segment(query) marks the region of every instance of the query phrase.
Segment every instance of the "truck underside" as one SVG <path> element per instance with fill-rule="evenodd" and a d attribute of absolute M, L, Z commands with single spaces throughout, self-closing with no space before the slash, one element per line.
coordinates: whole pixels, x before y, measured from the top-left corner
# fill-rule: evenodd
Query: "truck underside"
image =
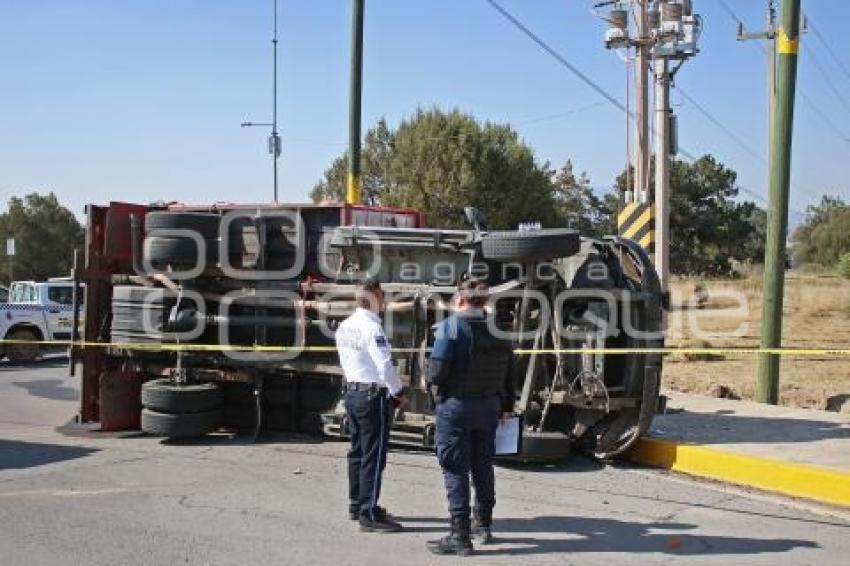
<path fill-rule="evenodd" d="M 346 426 L 340 395 L 343 380 L 332 343 L 335 326 L 353 310 L 355 284 L 367 276 L 379 278 L 388 298 L 384 320 L 402 381 L 410 388 L 410 404 L 394 414 L 393 439 L 402 444 L 431 447 L 434 436 L 430 402 L 424 381 L 434 324 L 451 312 L 457 281 L 466 274 L 486 280 L 492 289 L 488 309 L 494 332 L 502 332 L 514 341 L 518 412 L 524 416 L 523 459 L 559 459 L 575 444 L 603 459 L 623 453 L 649 426 L 657 406 L 661 365 L 660 355 L 634 350 L 661 347 L 661 294 L 657 276 L 645 252 L 636 243 L 619 238 L 587 239 L 570 230 L 506 231 L 425 229 L 414 211 L 341 206 L 152 207 L 114 203 L 108 207 L 90 206 L 85 258 L 75 269 L 77 282 L 86 282 L 85 341 L 71 353 L 83 363 L 82 421 L 99 421 L 104 430 L 138 427 L 165 436 L 188 436 L 223 428 L 291 430 L 345 436 Z"/>

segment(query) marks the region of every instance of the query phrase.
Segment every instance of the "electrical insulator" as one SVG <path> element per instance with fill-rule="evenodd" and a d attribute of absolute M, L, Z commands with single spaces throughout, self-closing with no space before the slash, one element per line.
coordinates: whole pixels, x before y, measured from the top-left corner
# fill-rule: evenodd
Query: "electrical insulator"
<path fill-rule="evenodd" d="M 648 27 L 653 30 L 659 29 L 661 18 L 660 11 L 655 7 L 654 7 L 648 11 L 647 15 Z"/>
<path fill-rule="evenodd" d="M 682 4 L 668 2 L 661 5 L 662 11 L 662 17 L 665 22 L 681 22 L 683 14 L 683 8 Z"/>
<path fill-rule="evenodd" d="M 607 48 L 612 49 L 627 48 L 629 45 L 629 39 L 628 24 L 629 12 L 619 7 L 610 11 L 607 20 L 609 24 L 609 28 L 606 33 L 605 44 Z"/>
<path fill-rule="evenodd" d="M 609 12 L 608 20 L 610 29 L 616 29 L 625 30 L 628 26 L 628 11 L 623 9 L 614 9 Z"/>

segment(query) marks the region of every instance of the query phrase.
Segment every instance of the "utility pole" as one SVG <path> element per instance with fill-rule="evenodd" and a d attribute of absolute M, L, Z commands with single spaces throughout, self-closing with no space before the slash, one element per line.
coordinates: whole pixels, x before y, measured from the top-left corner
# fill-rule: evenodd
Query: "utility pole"
<path fill-rule="evenodd" d="M 775 35 L 777 58 L 777 84 L 770 157 L 770 182 L 762 309 L 761 345 L 766 349 L 781 348 L 781 334 L 790 177 L 793 122 L 800 29 L 800 0 L 782 0 L 781 21 Z M 780 356 L 774 354 L 760 354 L 759 366 L 757 400 L 772 404 L 778 404 Z"/>
<path fill-rule="evenodd" d="M 671 123 L 673 118 L 669 95 L 675 74 L 687 60 L 698 53 L 697 43 L 701 32 L 701 18 L 694 14 L 692 0 L 638 0 L 636 5 L 626 0 L 604 0 L 593 6 L 594 12 L 608 6 L 610 10 L 606 16 L 596 13 L 610 24 L 605 39 L 606 48 L 628 52 L 634 48 L 637 71 L 637 108 L 635 114 L 638 142 L 635 157 L 635 174 L 634 197 L 626 199 L 617 215 L 618 232 L 621 236 L 636 240 L 652 258 L 661 281 L 662 287 L 666 292 L 670 273 L 670 159 L 675 150 L 671 141 Z M 650 56 L 654 63 L 656 95 L 655 108 L 655 181 L 654 196 L 649 192 L 649 128 L 647 80 Z M 630 36 L 630 11 L 634 8 L 633 16 L 638 28 L 636 37 Z"/>
<path fill-rule="evenodd" d="M 635 169 L 634 202 L 645 203 L 649 201 L 649 172 L 648 168 L 650 152 L 649 143 L 649 107 L 648 102 L 650 42 L 648 20 L 648 6 L 649 0 L 638 0 L 638 9 L 636 14 L 637 28 L 636 57 L 635 61 L 636 83 L 636 126 Z"/>
<path fill-rule="evenodd" d="M 768 108 L 768 120 L 769 140 L 773 140 L 773 125 L 776 103 L 776 60 L 777 56 L 776 49 L 776 12 L 774 0 L 768 0 L 767 13 L 767 26 L 765 30 L 760 32 L 746 32 L 742 22 L 739 22 L 737 36 L 738 41 L 754 40 L 767 40 L 768 45 L 767 54 L 768 58 L 767 73 Z"/>
<path fill-rule="evenodd" d="M 362 199 L 361 184 L 361 116 L 362 94 L 363 30 L 364 20 L 365 0 L 352 0 L 351 66 L 349 112 L 349 169 L 347 181 L 346 202 L 350 204 L 360 204 Z"/>
<path fill-rule="evenodd" d="M 272 121 L 263 123 L 246 121 L 241 123 L 241 127 L 271 127 L 271 133 L 268 140 L 268 151 L 272 155 L 273 165 L 273 202 L 278 203 L 278 161 L 282 150 L 282 146 L 277 125 L 277 89 L 278 67 L 277 63 L 278 33 L 278 9 L 277 0 L 272 0 L 273 4 L 273 36 L 272 40 L 273 48 L 273 92 Z"/>
<path fill-rule="evenodd" d="M 671 148 L 670 133 L 671 114 L 669 93 L 672 79 L 667 58 L 659 57 L 655 62 L 656 93 L 655 150 L 655 223 L 655 264 L 662 288 L 666 292 L 668 288 L 670 272 L 670 157 Z"/>

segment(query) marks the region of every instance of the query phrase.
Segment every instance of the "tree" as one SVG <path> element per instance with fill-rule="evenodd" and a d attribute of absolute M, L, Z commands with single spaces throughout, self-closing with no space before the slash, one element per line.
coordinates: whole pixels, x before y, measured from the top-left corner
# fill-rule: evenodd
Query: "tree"
<path fill-rule="evenodd" d="M 590 185 L 590 181 L 585 172 L 576 177 L 571 160 L 567 160 L 564 166 L 555 174 L 553 179 L 554 193 L 558 215 L 566 220 L 567 225 L 576 229 L 583 235 L 598 237 L 616 233 L 616 226 L 613 220 L 617 207 L 618 199 L 609 194 L 601 198 L 595 195 Z"/>
<path fill-rule="evenodd" d="M 726 275 L 731 272 L 731 260 L 750 262 L 761 262 L 764 256 L 766 213 L 752 202 L 737 202 L 733 200 L 738 194 L 737 173 L 717 161 L 709 154 L 691 163 L 675 160 L 671 163 L 671 174 L 670 259 L 672 272 L 677 274 Z M 617 179 L 617 186 L 621 193 L 626 189 L 627 175 L 624 171 Z"/>
<path fill-rule="evenodd" d="M 831 267 L 837 263 L 842 255 L 850 252 L 850 206 L 838 197 L 824 196 L 819 204 L 808 206 L 807 211 L 807 217 L 804 223 L 795 230 L 792 236 L 792 248 L 796 260 L 802 263 L 808 263 Z"/>
<path fill-rule="evenodd" d="M 564 226 L 564 219 L 558 213 L 549 166 L 536 162 L 532 151 L 509 126 L 490 123 L 481 124 L 472 117 L 457 110 L 446 112 L 434 108 L 427 110 L 420 109 L 412 116 L 402 121 L 396 130 L 389 129 L 383 119 L 367 133 L 362 153 L 362 177 L 364 202 L 375 205 L 414 207 L 424 212 L 429 224 L 448 228 L 465 226 L 463 211 L 464 206 L 476 206 L 483 211 L 491 228 L 513 228 L 521 221 L 539 221 L 548 226 Z M 310 194 L 315 202 L 344 200 L 347 170 L 347 157 L 341 156 L 334 161 Z"/>
<path fill-rule="evenodd" d="M 0 214 L 0 237 L 5 244 L 6 238 L 14 238 L 16 243 L 16 254 L 13 259 L 14 263 L 14 278 L 19 279 L 29 279 L 42 280 L 50 277 L 68 275 L 72 267 L 74 248 L 82 245 L 84 237 L 84 230 L 71 211 L 61 205 L 53 192 L 46 195 L 31 193 L 22 198 L 16 196 L 9 199 L 6 212 Z M 0 257 L 0 278 L 9 279 L 9 258 L 5 254 Z"/>

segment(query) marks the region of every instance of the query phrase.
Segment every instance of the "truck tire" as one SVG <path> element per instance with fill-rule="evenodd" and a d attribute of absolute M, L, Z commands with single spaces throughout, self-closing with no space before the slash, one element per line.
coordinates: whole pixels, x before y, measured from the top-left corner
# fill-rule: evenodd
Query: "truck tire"
<path fill-rule="evenodd" d="M 203 254 L 200 259 L 200 263 L 205 267 L 209 264 L 216 264 L 218 259 L 218 240 L 210 238 L 203 239 L 203 250 L 198 249 L 198 243 L 191 238 L 146 236 L 143 245 L 143 258 L 154 267 L 171 264 L 194 266 L 199 263 L 199 252 Z"/>
<path fill-rule="evenodd" d="M 13 343 L 5 345 L 5 354 L 12 363 L 26 363 L 31 362 L 37 359 L 40 351 L 39 345 L 34 342 L 38 342 L 38 337 L 32 330 L 24 329 L 17 329 L 9 333 L 5 339 L 16 341 L 33 342 L 32 344 L 22 343 Z"/>
<path fill-rule="evenodd" d="M 113 287 L 112 301 L 114 306 L 132 306 L 138 304 L 142 305 L 146 304 L 152 306 L 161 305 L 166 302 L 173 304 L 177 296 L 176 292 L 168 289 L 153 287 L 148 287 L 129 285 L 117 285 Z"/>
<path fill-rule="evenodd" d="M 569 229 L 545 229 L 534 231 L 523 232 L 515 231 L 495 231 L 484 234 L 481 240 L 481 252 L 484 259 L 496 261 L 532 261 L 542 259 L 550 259 L 570 256 L 578 252 L 580 245 L 580 238 L 577 231 Z"/>
<path fill-rule="evenodd" d="M 167 379 L 156 379 L 142 384 L 141 396 L 142 406 L 157 412 L 176 414 L 199 413 L 217 409 L 221 407 L 223 401 L 222 392 L 216 383 L 210 383 L 179 385 Z"/>
<path fill-rule="evenodd" d="M 150 435 L 176 439 L 202 436 L 215 431 L 219 428 L 222 420 L 222 414 L 221 409 L 214 409 L 209 411 L 194 413 L 173 414 L 157 412 L 146 408 L 141 411 L 141 430 Z"/>
<path fill-rule="evenodd" d="M 213 239 L 218 237 L 220 228 L 221 216 L 213 213 L 156 211 L 148 213 L 145 217 L 145 233 L 149 234 L 158 230 L 172 230 L 179 229 L 196 231 L 203 239 Z"/>
<path fill-rule="evenodd" d="M 160 330 L 165 327 L 172 307 L 176 302 L 176 293 L 168 289 L 133 286 L 115 286 L 113 290 L 111 330 L 111 335 L 114 342 L 136 343 L 143 342 L 163 342 L 165 334 Z"/>

